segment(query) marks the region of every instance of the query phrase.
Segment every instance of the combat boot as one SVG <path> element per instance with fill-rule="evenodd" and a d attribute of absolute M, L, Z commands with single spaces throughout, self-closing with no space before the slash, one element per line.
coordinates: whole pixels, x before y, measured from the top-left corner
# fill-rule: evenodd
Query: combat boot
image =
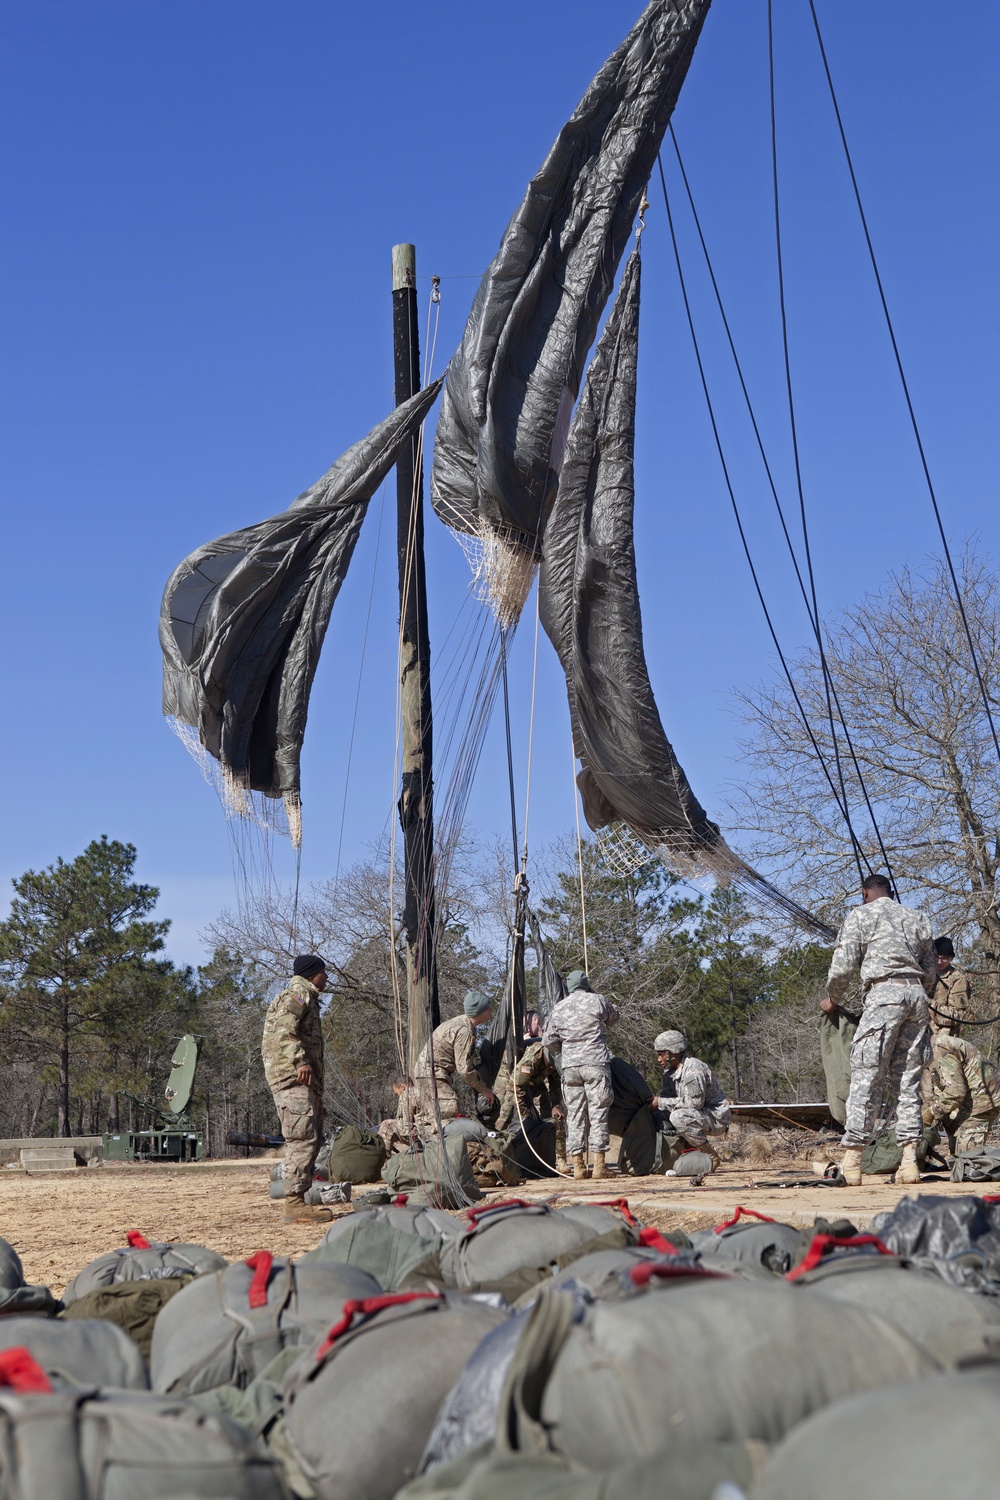
<path fill-rule="evenodd" d="M 594 1151 L 591 1175 L 592 1180 L 597 1180 L 605 1178 L 607 1174 L 605 1163 L 605 1152 L 601 1151 Z"/>
<path fill-rule="evenodd" d="M 917 1159 L 917 1142 L 909 1142 L 902 1147 L 902 1163 L 895 1175 L 896 1184 L 917 1184 L 922 1180 Z"/>
<path fill-rule="evenodd" d="M 860 1186 L 862 1181 L 861 1163 L 863 1151 L 861 1147 L 847 1147 L 841 1162 L 841 1172 L 846 1186 Z"/>
<path fill-rule="evenodd" d="M 319 1205 L 308 1205 L 302 1195 L 286 1195 L 284 1202 L 284 1211 L 283 1218 L 285 1222 L 327 1223 L 332 1221 L 334 1216 L 328 1209 Z"/>
<path fill-rule="evenodd" d="M 565 1154 L 561 1154 L 557 1152 L 555 1160 L 555 1166 L 557 1171 L 564 1173 L 568 1173 L 572 1170 L 570 1164 Z"/>
<path fill-rule="evenodd" d="M 711 1158 L 713 1164 L 712 1169 L 714 1172 L 721 1164 L 721 1158 L 710 1141 L 706 1141 L 699 1149 Z"/>
<path fill-rule="evenodd" d="M 573 1153 L 573 1177 L 578 1180 L 587 1178 L 587 1168 L 584 1161 L 583 1153 Z"/>

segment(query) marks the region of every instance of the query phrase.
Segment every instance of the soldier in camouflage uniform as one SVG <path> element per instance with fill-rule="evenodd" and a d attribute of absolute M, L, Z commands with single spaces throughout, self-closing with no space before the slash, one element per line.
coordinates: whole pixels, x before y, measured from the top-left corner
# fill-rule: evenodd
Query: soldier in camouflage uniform
<path fill-rule="evenodd" d="M 556 1127 L 556 1165 L 559 1170 L 567 1170 L 566 1147 L 566 1128 L 559 1074 L 544 1043 L 537 1039 L 527 1047 L 512 1075 L 505 1065 L 503 1070 L 504 1080 L 502 1092 L 500 1076 L 497 1080 L 497 1092 L 501 1099 L 501 1108 L 496 1124 L 496 1130 L 517 1129 L 522 1119 L 552 1117 Z"/>
<path fill-rule="evenodd" d="M 416 1100 L 416 1121 L 418 1132 L 423 1139 L 437 1133 L 435 1094 L 442 1123 L 459 1115 L 459 1104 L 452 1080 L 456 1075 L 483 1096 L 488 1105 L 494 1103 L 496 1096 L 480 1076 L 476 1037 L 477 1026 L 488 1023 L 491 1003 L 478 991 L 468 991 L 463 1002 L 463 1012 L 438 1026 L 418 1057 L 413 1077 Z"/>
<path fill-rule="evenodd" d="M 953 941 L 947 937 L 939 937 L 935 941 L 937 980 L 930 999 L 930 1022 L 932 1030 L 943 1029 L 957 1036 L 961 1036 L 961 1025 L 973 1020 L 970 982 L 966 974 L 955 967 L 953 963 L 955 953 Z"/>
<path fill-rule="evenodd" d="M 322 1138 L 324 1063 L 320 1008 L 320 996 L 327 983 L 325 960 L 316 955 L 301 955 L 294 960 L 291 984 L 272 1001 L 265 1018 L 262 1047 L 265 1075 L 272 1094 L 286 1143 L 283 1176 L 286 1187 L 284 1219 L 324 1222 L 334 1217 L 326 1208 L 307 1206 L 303 1199 L 313 1180 L 313 1173 Z"/>
<path fill-rule="evenodd" d="M 663 1074 L 663 1093 L 651 1101 L 650 1107 L 666 1116 L 672 1129 L 690 1145 L 705 1152 L 718 1164 L 719 1158 L 708 1137 L 726 1134 L 731 1122 L 731 1106 L 711 1069 L 706 1063 L 687 1054 L 687 1039 L 679 1030 L 669 1030 L 656 1036 L 654 1045 Z"/>
<path fill-rule="evenodd" d="M 403 1150 L 410 1149 L 416 1132 L 415 1127 L 416 1102 L 412 1079 L 400 1077 L 393 1081 L 393 1091 L 397 1098 L 397 1110 L 395 1116 L 380 1122 L 377 1132 L 384 1144 L 387 1156 L 392 1155 L 398 1145 Z"/>
<path fill-rule="evenodd" d="M 904 1152 L 896 1182 L 918 1183 L 917 1147 L 922 1133 L 920 1085 L 922 1069 L 929 1053 L 928 997 L 937 979 L 934 947 L 926 916 L 893 900 L 887 877 L 871 874 L 862 883 L 863 904 L 850 911 L 841 928 L 828 976 L 828 998 L 839 1006 L 855 973 L 859 970 L 864 994 L 862 1016 L 851 1051 L 851 1084 L 847 1103 L 842 1172 L 846 1185 L 860 1185 L 862 1152 L 872 1135 L 885 1087 L 893 1097 L 897 1140 Z"/>
<path fill-rule="evenodd" d="M 567 1117 L 567 1149 L 573 1160 L 574 1178 L 586 1178 L 584 1155 L 588 1142 L 593 1156 L 592 1178 L 597 1179 L 606 1176 L 605 1157 L 609 1142 L 608 1115 L 613 1099 L 609 1052 L 604 1035 L 605 1026 L 616 1024 L 619 1018 L 617 1008 L 602 996 L 592 992 L 586 974 L 578 969 L 567 976 L 568 995 L 555 1005 L 544 1030 L 543 1041 L 549 1049 L 561 1049 L 563 1094 Z"/>
<path fill-rule="evenodd" d="M 941 1028 L 933 1035 L 931 1060 L 924 1072 L 922 1083 L 924 1124 L 945 1126 L 952 1155 L 984 1149 L 990 1128 L 1000 1112 L 1000 1073 L 992 1062 L 984 1057 L 972 1043 Z"/>

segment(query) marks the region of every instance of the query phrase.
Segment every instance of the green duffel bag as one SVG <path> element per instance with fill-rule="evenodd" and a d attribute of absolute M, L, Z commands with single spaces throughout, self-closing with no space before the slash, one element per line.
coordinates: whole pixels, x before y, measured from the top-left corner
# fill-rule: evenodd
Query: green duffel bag
<path fill-rule="evenodd" d="M 897 1142 L 895 1128 L 889 1127 L 879 1132 L 863 1150 L 861 1168 L 864 1175 L 882 1175 L 895 1174 L 902 1162 L 902 1149 Z M 939 1142 L 939 1132 L 936 1126 L 928 1126 L 923 1129 L 917 1152 L 918 1162 L 922 1163 L 936 1148 Z"/>
<path fill-rule="evenodd" d="M 784 1276 L 801 1259 L 811 1240 L 811 1234 L 739 1206 L 733 1219 L 717 1226 L 712 1230 L 691 1234 L 692 1244 L 706 1266 L 713 1269 L 767 1278 Z"/>
<path fill-rule="evenodd" d="M 189 1282 L 191 1278 L 168 1278 L 148 1281 L 130 1282 L 98 1288 L 73 1301 L 63 1315 L 65 1321 L 94 1319 L 107 1321 L 115 1325 L 131 1338 L 147 1361 L 150 1356 L 153 1332 L 156 1320 L 165 1305 Z M 101 1384 L 113 1384 L 102 1379 Z"/>
<path fill-rule="evenodd" d="M 22 1264 L 16 1250 L 4 1239 L 0 1238 L 0 1315 L 35 1313 L 50 1316 L 54 1315 L 62 1305 L 47 1286 L 30 1286 L 25 1283 Z"/>
<path fill-rule="evenodd" d="M 914 1500 L 989 1500 L 997 1493 L 1000 1470 L 1000 1371 L 996 1367 L 936 1375 L 916 1383 L 901 1384 L 838 1402 L 803 1422 L 777 1447 L 750 1490 L 751 1500 L 884 1500 L 897 1496 Z"/>
<path fill-rule="evenodd" d="M 405 1194 L 411 1205 L 424 1205 L 441 1209 L 457 1209 L 482 1198 L 465 1142 L 461 1135 L 443 1139 L 435 1136 L 425 1143 L 422 1150 L 395 1153 L 386 1161 L 382 1171 L 383 1180 L 396 1194 Z"/>
<path fill-rule="evenodd" d="M 445 1286 L 468 1290 L 496 1290 L 511 1302 L 584 1254 L 604 1249 L 618 1249 L 638 1239 L 638 1225 L 615 1207 L 579 1203 L 559 1210 L 544 1204 L 513 1199 L 466 1210 L 466 1232 L 443 1243 L 440 1254 L 441 1280 Z"/>
<path fill-rule="evenodd" d="M 950 1176 L 952 1181 L 960 1182 L 964 1181 L 981 1182 L 1000 1181 L 1000 1148 L 986 1148 L 975 1152 L 957 1154 L 954 1158 L 951 1167 Z"/>
<path fill-rule="evenodd" d="M 670 1291 L 654 1290 L 630 1300 L 593 1302 L 581 1318 L 570 1292 L 544 1287 L 530 1312 L 509 1369 L 498 1417 L 521 1452 L 547 1447 L 598 1471 L 670 1448 L 672 1434 L 690 1443 L 776 1442 L 812 1412 L 854 1393 L 931 1374 L 939 1367 L 893 1325 L 860 1308 L 836 1304 L 783 1283 L 703 1277 L 667 1282 Z"/>
<path fill-rule="evenodd" d="M 133 1230 L 127 1234 L 128 1244 L 99 1256 L 74 1277 L 63 1294 L 63 1301 L 67 1305 L 91 1291 L 127 1281 L 145 1281 L 173 1278 L 189 1278 L 225 1269 L 227 1262 L 222 1256 L 204 1246 L 184 1243 L 150 1242 L 139 1231 Z"/>
<path fill-rule="evenodd" d="M 0 1318 L 0 1359 L 13 1349 L 26 1349 L 53 1384 L 60 1386 L 91 1387 L 96 1385 L 143 1391 L 148 1390 L 149 1382 L 145 1360 L 136 1345 L 123 1330 L 110 1322 L 92 1319 L 72 1322 L 61 1318 L 51 1319 L 34 1316 Z"/>
<path fill-rule="evenodd" d="M 194 1404 L 134 1390 L 54 1389 L 40 1365 L 23 1348 L 0 1353 L 0 1494 L 15 1500 L 197 1500 L 290 1500 L 280 1465 L 257 1445 L 250 1433 L 228 1418 L 199 1410 Z"/>
<path fill-rule="evenodd" d="M 681 1439 L 668 1449 L 650 1458 L 629 1462 L 597 1474 L 559 1455 L 548 1453 L 529 1454 L 513 1453 L 487 1445 L 430 1470 L 400 1491 L 397 1500 L 666 1500 L 707 1500 L 721 1483 L 747 1485 L 767 1455 L 763 1445 L 748 1443 L 716 1444 L 687 1444 Z"/>
<path fill-rule="evenodd" d="M 341 1319 L 290 1368 L 284 1380 L 284 1437 L 319 1500 L 391 1500 L 407 1480 L 413 1478 L 442 1402 L 480 1341 L 506 1319 L 506 1313 L 481 1301 L 448 1293 L 417 1292 L 346 1304 Z"/>
<path fill-rule="evenodd" d="M 970 1360 L 1000 1354 L 1000 1299 L 975 1295 L 943 1282 L 938 1276 L 909 1268 L 896 1257 L 861 1253 L 824 1258 L 815 1268 L 795 1277 L 795 1284 L 817 1295 L 871 1310 L 900 1329 L 941 1365 L 952 1366 Z"/>
<path fill-rule="evenodd" d="M 330 1182 L 371 1183 L 379 1181 L 386 1158 L 385 1146 L 378 1134 L 352 1125 L 341 1127 L 334 1135 L 327 1158 L 324 1164 Z"/>

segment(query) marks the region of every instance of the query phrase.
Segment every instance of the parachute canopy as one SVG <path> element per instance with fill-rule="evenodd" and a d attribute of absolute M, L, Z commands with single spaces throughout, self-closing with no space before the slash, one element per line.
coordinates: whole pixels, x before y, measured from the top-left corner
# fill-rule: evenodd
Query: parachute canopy
<path fill-rule="evenodd" d="M 596 76 L 529 187 L 478 290 L 459 350 L 449 368 L 437 431 L 431 484 L 433 505 L 440 518 L 459 531 L 480 536 L 488 547 L 499 535 L 504 545 L 534 559 L 558 480 L 570 417 L 597 327 L 708 8 L 709 0 L 652 0 L 632 30 Z"/>
<path fill-rule="evenodd" d="M 174 719 L 193 752 L 217 762 L 224 792 L 238 812 L 250 813 L 253 793 L 284 800 L 293 841 L 298 842 L 300 795 L 300 757 L 311 688 L 331 611 L 347 570 L 369 502 L 405 444 L 413 438 L 440 390 L 440 379 L 405 402 L 348 451 L 313 485 L 280 514 L 201 546 L 180 564 L 167 583 L 161 607 L 159 634 L 164 658 L 163 712 Z"/>

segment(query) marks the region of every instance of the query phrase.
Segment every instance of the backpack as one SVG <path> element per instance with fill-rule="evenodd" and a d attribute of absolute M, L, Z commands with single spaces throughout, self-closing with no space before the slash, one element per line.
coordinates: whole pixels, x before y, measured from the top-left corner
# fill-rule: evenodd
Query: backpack
<path fill-rule="evenodd" d="M 178 1497 L 240 1496 L 240 1500 L 288 1500 L 288 1493 L 280 1468 L 238 1424 L 187 1403 L 137 1391 L 87 1388 L 54 1391 L 41 1367 L 24 1348 L 0 1354 L 0 1494 L 24 1500 L 174 1500 Z"/>
<path fill-rule="evenodd" d="M 691 1241 L 703 1264 L 713 1269 L 733 1271 L 749 1276 L 783 1276 L 800 1260 L 810 1241 L 811 1235 L 789 1225 L 771 1220 L 766 1216 L 739 1206 L 733 1218 L 709 1231 L 691 1234 Z"/>
<path fill-rule="evenodd" d="M 26 1286 L 21 1262 L 17 1253 L 7 1241 L 0 1237 L 0 1315 L 15 1313 L 39 1313 L 53 1316 L 62 1305 L 47 1286 Z"/>
<path fill-rule="evenodd" d="M 862 1155 L 861 1170 L 864 1175 L 894 1174 L 902 1164 L 902 1147 L 897 1143 L 895 1127 L 889 1127 L 877 1133 L 865 1148 Z M 917 1149 L 918 1162 L 922 1162 L 938 1147 L 939 1133 L 937 1126 L 924 1127 Z"/>
<path fill-rule="evenodd" d="M 321 1500 L 337 1500 L 346 1496 L 363 1496 L 365 1500 L 391 1500 L 402 1484 L 414 1476 L 441 1402 L 479 1342 L 505 1319 L 506 1313 L 482 1301 L 446 1293 L 425 1291 L 347 1302 L 331 1328 L 289 1370 L 284 1383 L 285 1406 L 284 1435 L 299 1466 Z"/>
<path fill-rule="evenodd" d="M 482 1194 L 477 1184 L 465 1141 L 460 1135 L 442 1139 L 436 1136 L 428 1140 L 420 1151 L 406 1151 L 394 1154 L 385 1164 L 382 1173 L 383 1179 L 396 1194 L 406 1194 L 411 1203 L 441 1208 L 459 1208 L 481 1199 Z"/>
<path fill-rule="evenodd" d="M 150 1357 L 153 1328 L 161 1310 L 192 1278 L 175 1278 L 130 1282 L 95 1289 L 74 1300 L 64 1312 L 65 1320 L 104 1320 L 116 1325 L 135 1342 L 146 1361 Z M 101 1379 L 102 1385 L 116 1382 Z"/>
<path fill-rule="evenodd" d="M 439 1273 L 439 1250 L 444 1236 L 430 1229 L 426 1235 L 393 1222 L 389 1215 L 405 1213 L 406 1209 L 393 1210 L 353 1213 L 337 1221 L 319 1246 L 302 1257 L 300 1264 L 335 1263 L 359 1267 L 372 1276 L 386 1292 L 398 1291 L 414 1279 L 414 1284 Z M 457 1221 L 448 1220 L 458 1228 Z"/>
<path fill-rule="evenodd" d="M 151 1354 L 151 1384 L 162 1393 L 191 1395 L 230 1383 L 244 1388 L 286 1345 L 308 1343 L 332 1323 L 346 1300 L 379 1294 L 378 1282 L 358 1268 L 338 1263 L 295 1264 L 289 1259 L 273 1257 L 270 1252 L 258 1251 L 246 1261 L 235 1263 L 222 1272 L 190 1282 L 164 1309 L 155 1322 Z"/>
<path fill-rule="evenodd" d="M 106 1320 L 69 1321 L 29 1316 L 0 1318 L 0 1351 L 25 1348 L 52 1382 L 61 1386 L 89 1387 L 97 1385 L 144 1391 L 150 1389 L 145 1361 L 137 1346 L 121 1329 Z"/>
<path fill-rule="evenodd" d="M 561 1209 L 513 1199 L 466 1210 L 466 1228 L 462 1236 L 444 1242 L 440 1254 L 441 1278 L 444 1285 L 461 1289 L 496 1290 L 511 1302 L 587 1251 L 620 1248 L 638 1239 L 638 1225 L 615 1206 L 578 1204 Z"/>
<path fill-rule="evenodd" d="M 333 1137 L 328 1155 L 324 1165 L 331 1182 L 371 1183 L 379 1180 L 386 1157 L 385 1145 L 377 1133 L 351 1125 L 347 1125 L 339 1129 Z"/>
<path fill-rule="evenodd" d="M 97 1257 L 73 1278 L 63 1294 L 63 1301 L 67 1305 L 90 1291 L 127 1281 L 157 1280 L 175 1277 L 188 1278 L 224 1269 L 227 1263 L 220 1255 L 204 1246 L 178 1243 L 150 1242 L 138 1230 L 128 1232 L 128 1245 Z"/>
<path fill-rule="evenodd" d="M 937 1368 L 929 1357 L 889 1323 L 859 1308 L 831 1303 L 786 1284 L 722 1278 L 704 1273 L 666 1281 L 667 1288 L 626 1300 L 596 1302 L 581 1310 L 567 1291 L 544 1287 L 530 1312 L 507 1376 L 498 1424 L 511 1434 L 512 1446 L 529 1451 L 546 1446 L 597 1470 L 651 1455 L 671 1443 L 674 1432 L 694 1443 L 775 1442 L 814 1410 L 859 1391 L 925 1376 Z"/>

